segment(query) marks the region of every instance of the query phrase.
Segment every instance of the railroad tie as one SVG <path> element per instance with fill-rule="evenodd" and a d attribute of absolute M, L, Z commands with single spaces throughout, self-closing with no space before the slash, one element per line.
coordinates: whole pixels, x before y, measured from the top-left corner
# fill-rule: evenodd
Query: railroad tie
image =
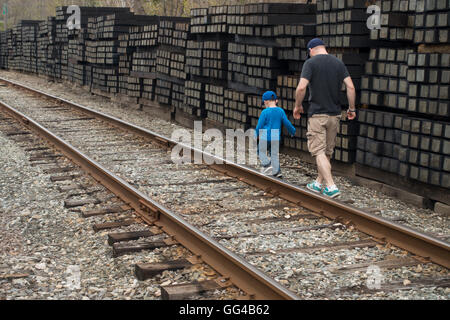
<path fill-rule="evenodd" d="M 66 200 L 64 203 L 64 207 L 67 208 L 72 208 L 79 207 L 90 204 L 99 204 L 100 202 L 100 200 L 96 199 L 85 199 L 81 200 Z"/>
<path fill-rule="evenodd" d="M 153 250 L 158 248 L 162 248 L 170 246 L 170 245 L 165 242 L 161 240 L 157 240 L 153 241 L 147 241 L 136 243 L 124 243 L 118 242 L 113 244 L 113 257 L 117 257 L 128 253 L 137 252 L 148 250 Z"/>
<path fill-rule="evenodd" d="M 48 161 L 55 160 L 59 157 L 54 156 L 42 157 L 33 157 L 35 156 L 29 158 L 30 163 L 31 162 L 33 162 Z M 56 164 L 56 160 L 55 162 L 52 162 Z"/>
<path fill-rule="evenodd" d="M 282 249 L 275 251 L 271 250 L 267 251 L 262 251 L 258 252 L 258 251 L 248 253 L 248 255 L 259 255 L 278 254 L 298 252 L 308 253 L 308 254 L 323 250 L 326 251 L 347 249 L 348 250 L 356 248 L 368 248 L 376 246 L 378 243 L 375 241 L 368 239 L 367 240 L 363 240 L 351 242 L 346 242 L 327 245 L 308 246 L 302 247 L 297 247 Z"/>
<path fill-rule="evenodd" d="M 125 226 L 129 226 L 136 223 L 136 221 L 132 219 L 128 220 L 124 220 L 112 222 L 103 223 L 95 224 L 93 226 L 94 231 L 97 232 L 104 230 L 112 229 L 121 227 Z"/>
<path fill-rule="evenodd" d="M 168 261 L 160 263 L 138 264 L 135 265 L 135 274 L 138 280 L 143 281 L 152 278 L 161 273 L 165 271 L 174 271 L 191 267 L 193 264 L 184 258 L 180 260 L 176 260 Z"/>
<path fill-rule="evenodd" d="M 93 217 L 95 216 L 99 216 L 111 214 L 118 213 L 126 211 L 130 209 L 128 206 L 115 206 L 113 207 L 105 208 L 101 209 L 89 210 L 82 212 L 82 217 L 87 218 Z"/>
<path fill-rule="evenodd" d="M 330 268 L 330 272 L 344 272 L 342 273 L 348 272 L 365 271 L 370 266 L 375 265 L 383 269 L 392 269 L 410 266 L 413 266 L 421 264 L 421 262 L 415 259 L 410 257 L 404 258 L 396 258 L 383 260 L 375 262 L 367 262 L 355 264 L 347 265 L 341 267 L 335 268 Z"/>
<path fill-rule="evenodd" d="M 31 162 L 43 161 L 55 159 L 62 157 L 59 155 L 55 155 L 43 153 L 42 153 L 30 157 L 29 160 Z"/>
<path fill-rule="evenodd" d="M 214 280 L 208 280 L 204 281 L 195 283 L 173 285 L 163 286 L 161 288 L 161 296 L 162 300 L 183 300 L 193 296 L 202 294 L 206 292 L 221 289 L 224 287 L 220 285 Z"/>
<path fill-rule="evenodd" d="M 84 187 L 75 184 L 72 184 L 68 185 L 62 185 L 58 186 L 59 191 L 61 192 L 65 192 L 75 190 L 79 190 Z"/>
<path fill-rule="evenodd" d="M 33 138 L 30 137 L 30 135 L 22 135 L 16 136 L 18 135 L 13 135 L 12 137 L 14 141 L 18 143 L 21 142 L 33 142 Z"/>
<path fill-rule="evenodd" d="M 51 150 L 47 147 L 37 147 L 33 148 L 26 148 L 23 150 L 27 152 L 36 151 L 44 151 Z"/>
<path fill-rule="evenodd" d="M 6 135 L 7 136 L 9 137 L 16 136 L 31 135 L 31 132 L 27 131 L 9 131 L 11 132 L 7 132 Z"/>
<path fill-rule="evenodd" d="M 147 238 L 155 235 L 154 234 L 154 233 L 148 230 L 144 230 L 142 231 L 127 232 L 117 233 L 112 233 L 108 235 L 108 244 L 112 246 L 114 243 L 121 242 L 132 241 L 137 240 L 141 238 Z"/>
<path fill-rule="evenodd" d="M 78 169 L 74 167 L 57 167 L 55 168 L 51 168 L 44 170 L 44 173 L 47 174 L 64 173 L 70 172 Z"/>
<path fill-rule="evenodd" d="M 79 175 L 65 175 L 63 176 L 54 176 L 50 177 L 50 180 L 53 182 L 60 182 L 64 181 L 73 180 L 81 176 Z"/>

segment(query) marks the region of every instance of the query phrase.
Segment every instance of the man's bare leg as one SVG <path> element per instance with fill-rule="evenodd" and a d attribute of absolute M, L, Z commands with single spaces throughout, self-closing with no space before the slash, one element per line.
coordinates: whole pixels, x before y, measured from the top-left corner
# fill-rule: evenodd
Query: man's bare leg
<path fill-rule="evenodd" d="M 321 185 L 322 185 L 324 181 L 324 178 L 318 169 L 318 177 L 316 181 Z M 327 155 L 327 158 L 331 165 L 331 157 Z M 316 159 L 316 164 L 317 162 L 317 157 Z"/>
<path fill-rule="evenodd" d="M 332 175 L 331 170 L 331 165 L 330 158 L 328 157 L 323 153 L 316 157 L 316 161 L 318 169 L 319 175 L 317 181 L 317 182 L 321 184 L 325 181 L 326 186 L 329 187 L 335 185 Z"/>

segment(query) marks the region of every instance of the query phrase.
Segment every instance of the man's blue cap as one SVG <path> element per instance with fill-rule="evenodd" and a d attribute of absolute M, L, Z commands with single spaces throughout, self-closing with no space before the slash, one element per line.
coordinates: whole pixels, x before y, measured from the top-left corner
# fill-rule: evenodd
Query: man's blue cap
<path fill-rule="evenodd" d="M 307 46 L 308 56 L 310 56 L 310 49 L 312 49 L 318 46 L 325 46 L 324 42 L 320 39 L 319 38 L 315 38 L 310 41 L 309 42 Z"/>
<path fill-rule="evenodd" d="M 268 91 L 264 93 L 262 98 L 263 104 L 266 101 L 272 100 L 276 100 L 278 99 L 276 93 L 272 91 Z"/>

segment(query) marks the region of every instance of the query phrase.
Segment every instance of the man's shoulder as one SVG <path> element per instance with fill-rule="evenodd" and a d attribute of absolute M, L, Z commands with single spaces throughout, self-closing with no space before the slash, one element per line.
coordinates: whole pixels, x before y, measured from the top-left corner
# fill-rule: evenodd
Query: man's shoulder
<path fill-rule="evenodd" d="M 330 63 L 343 64 L 342 60 L 331 54 L 326 54 L 322 55 L 317 55 L 307 60 L 305 63 L 322 63 L 326 62 Z"/>
<path fill-rule="evenodd" d="M 331 57 L 330 60 L 333 63 L 337 66 L 345 66 L 344 62 L 340 59 L 333 55 L 328 55 Z"/>

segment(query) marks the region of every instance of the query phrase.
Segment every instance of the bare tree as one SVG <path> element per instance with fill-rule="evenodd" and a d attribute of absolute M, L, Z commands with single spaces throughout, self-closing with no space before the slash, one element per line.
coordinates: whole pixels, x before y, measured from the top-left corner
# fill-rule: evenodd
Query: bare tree
<path fill-rule="evenodd" d="M 262 2 L 261 0 L 0 0 L 0 8 L 7 1 L 9 5 L 8 24 L 9 29 L 21 20 L 44 20 L 49 16 L 54 16 L 56 6 L 65 6 L 73 4 L 83 6 L 104 6 L 129 7 L 134 13 L 139 14 L 169 15 L 178 16 L 189 16 L 191 8 L 197 8 L 206 7 L 214 5 L 223 5 L 242 4 L 254 2 Z M 264 0 L 263 2 L 290 2 L 304 3 L 310 0 Z M 315 0 L 311 1 L 315 4 Z"/>
<path fill-rule="evenodd" d="M 131 6 L 132 11 L 137 14 L 144 14 L 146 13 L 142 4 L 142 0 L 133 0 Z"/>

